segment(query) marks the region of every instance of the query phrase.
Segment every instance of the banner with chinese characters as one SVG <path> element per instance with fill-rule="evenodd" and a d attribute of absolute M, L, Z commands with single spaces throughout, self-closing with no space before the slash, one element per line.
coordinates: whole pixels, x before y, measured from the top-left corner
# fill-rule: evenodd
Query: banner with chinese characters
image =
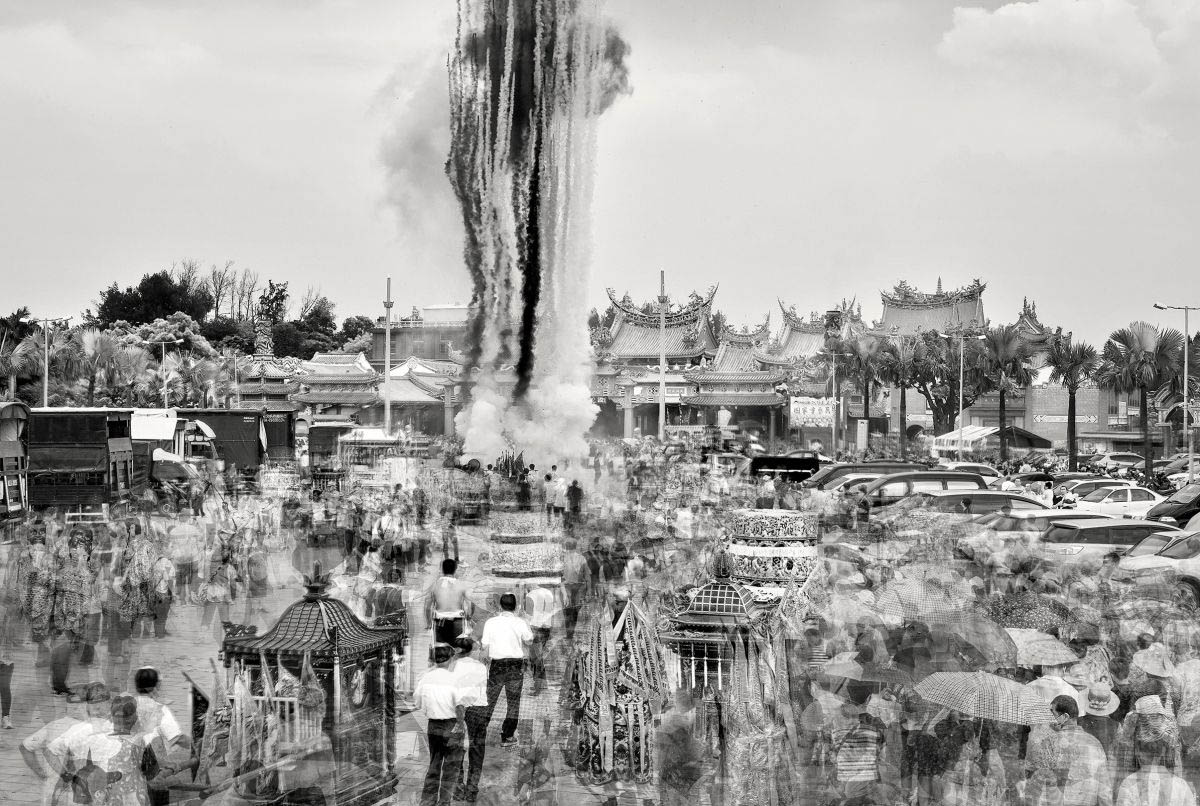
<path fill-rule="evenodd" d="M 792 397 L 790 401 L 790 424 L 792 428 L 807 427 L 832 427 L 834 416 L 834 398 L 802 397 Z"/>

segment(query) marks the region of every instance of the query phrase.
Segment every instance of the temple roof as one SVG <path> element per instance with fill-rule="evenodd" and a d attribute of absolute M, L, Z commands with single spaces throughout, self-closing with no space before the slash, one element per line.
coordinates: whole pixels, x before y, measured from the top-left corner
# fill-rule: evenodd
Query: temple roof
<path fill-rule="evenodd" d="M 679 627 L 746 625 L 754 618 L 756 607 L 753 595 L 748 588 L 730 579 L 730 567 L 723 551 L 714 556 L 714 578 L 697 590 L 686 607 L 672 619 Z"/>
<path fill-rule="evenodd" d="M 783 405 L 786 399 L 782 395 L 775 393 L 753 392 L 723 392 L 719 393 L 704 393 L 681 397 L 680 402 L 688 405 L 699 406 L 776 406 Z"/>
<path fill-rule="evenodd" d="M 401 648 L 406 632 L 403 628 L 382 629 L 368 626 L 358 619 L 345 603 L 325 596 L 323 584 L 309 582 L 309 593 L 286 609 L 272 628 L 262 635 L 247 635 L 226 638 L 222 645 L 225 657 L 242 654 L 256 656 L 261 652 L 300 656 L 309 651 L 316 657 L 336 655 L 344 659 L 361 656 L 389 647 Z"/>
<path fill-rule="evenodd" d="M 394 377 L 384 383 L 388 397 L 392 403 L 401 404 L 434 404 L 441 405 L 443 401 L 442 396 L 433 392 L 431 387 L 419 383 L 415 377 L 409 376 L 403 376 L 399 378 Z M 385 390 L 381 387 L 381 396 Z"/>
<path fill-rule="evenodd" d="M 617 312 L 611 328 L 592 334 L 597 350 L 621 358 L 649 359 L 659 357 L 660 351 L 659 314 L 645 313 L 634 305 L 627 295 L 619 300 L 612 289 L 608 289 L 608 294 Z M 688 304 L 667 313 L 664 332 L 661 337 L 668 360 L 692 359 L 714 350 L 718 343 L 711 332 L 709 322 L 712 301 L 716 291 L 716 285 L 705 296 L 693 294 Z"/>
<path fill-rule="evenodd" d="M 348 380 L 367 382 L 378 382 L 380 375 L 371 366 L 363 352 L 353 354 L 329 353 L 316 353 L 311 360 L 304 362 L 305 377 L 304 382 L 308 385 L 325 382 L 344 382 Z"/>
<path fill-rule="evenodd" d="M 302 372 L 302 363 L 299 359 L 292 357 L 277 357 L 273 355 L 256 354 L 245 358 L 238 362 L 238 373 L 242 378 L 251 379 L 265 378 L 270 379 L 291 379 Z"/>
<path fill-rule="evenodd" d="M 883 305 L 882 329 L 904 335 L 912 335 L 931 330 L 953 330 L 963 328 L 982 328 L 988 325 L 982 306 L 982 295 L 987 285 L 975 279 L 969 286 L 944 293 L 939 285 L 938 291 L 931 293 L 920 292 L 905 282 L 898 283 L 892 293 L 880 292 Z"/>

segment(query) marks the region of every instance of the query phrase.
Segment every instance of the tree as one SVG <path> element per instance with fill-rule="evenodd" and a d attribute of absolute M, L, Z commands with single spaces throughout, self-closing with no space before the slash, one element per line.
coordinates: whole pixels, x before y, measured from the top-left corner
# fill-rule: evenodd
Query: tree
<path fill-rule="evenodd" d="M 121 290 L 115 282 L 101 292 L 94 317 L 95 323 L 101 326 L 109 326 L 119 321 L 123 321 L 138 325 L 181 312 L 196 320 L 203 320 L 213 309 L 213 300 L 207 285 L 199 280 L 193 264 L 189 263 L 173 271 L 166 270 L 144 275 L 138 285 Z"/>
<path fill-rule="evenodd" d="M 0 321 L 0 377 L 7 380 L 7 400 L 16 400 L 17 384 L 21 377 L 26 377 L 35 364 L 29 353 L 31 348 L 24 341 L 35 329 L 33 324 L 24 321 L 30 314 L 28 307 L 22 307 Z"/>
<path fill-rule="evenodd" d="M 957 420 L 959 405 L 959 385 L 960 345 L 965 343 L 962 408 L 969 407 L 982 394 L 988 390 L 990 382 L 986 369 L 986 354 L 980 342 L 974 339 L 963 340 L 954 336 L 939 336 L 935 331 L 924 331 L 917 339 L 914 346 L 913 385 L 925 399 L 933 415 L 935 435 L 941 435 L 953 429 Z"/>
<path fill-rule="evenodd" d="M 223 268 L 219 268 L 215 265 L 211 266 L 207 280 L 208 289 L 213 301 L 213 312 L 215 317 L 221 317 L 223 309 L 222 305 L 227 297 L 233 297 L 236 281 L 236 273 L 233 268 L 233 261 L 227 261 Z"/>
<path fill-rule="evenodd" d="M 1067 339 L 1056 338 L 1051 344 L 1047 360 L 1051 369 L 1050 382 L 1061 383 L 1068 392 L 1067 436 L 1068 448 L 1068 470 L 1073 472 L 1078 469 L 1078 461 L 1076 439 L 1076 395 L 1080 388 L 1086 383 L 1094 379 L 1100 364 L 1100 358 L 1095 347 L 1085 342 L 1073 342 Z"/>
<path fill-rule="evenodd" d="M 179 351 L 190 352 L 204 358 L 214 358 L 216 351 L 204 335 L 200 324 L 183 312 L 179 312 L 135 327 L 127 322 L 118 322 L 111 328 L 123 344 L 142 347 L 161 357 L 161 344 L 176 339 L 181 340 L 180 344 L 168 344 L 166 352 Z"/>
<path fill-rule="evenodd" d="M 1145 473 L 1150 477 L 1153 458 L 1153 449 L 1149 427 L 1149 392 L 1170 383 L 1180 361 L 1184 342 L 1182 334 L 1174 329 L 1159 330 L 1149 323 L 1138 321 L 1112 333 L 1103 348 L 1097 379 L 1102 386 L 1124 394 L 1138 393 L 1145 466 Z"/>
<path fill-rule="evenodd" d="M 863 410 L 862 417 L 869 422 L 871 402 L 874 388 L 881 380 L 885 362 L 886 343 L 876 335 L 864 333 L 835 340 L 835 348 L 846 356 L 847 368 L 850 374 L 860 384 L 863 395 Z M 865 450 L 870 448 L 869 429 L 867 445 L 859 447 Z"/>
<path fill-rule="evenodd" d="M 1007 420 L 1006 403 L 1007 395 L 1027 386 L 1032 382 L 1032 351 L 1015 325 L 1005 325 L 987 330 L 983 344 L 986 352 L 987 369 L 993 388 L 997 390 L 999 401 L 999 419 L 1000 461 L 1008 460 Z"/>
<path fill-rule="evenodd" d="M 253 328 L 249 322 L 240 322 L 223 316 L 213 318 L 200 324 L 200 333 L 216 350 L 234 349 L 244 354 L 252 353 L 254 348 L 254 333 Z"/>
<path fill-rule="evenodd" d="M 719 338 L 721 333 L 724 329 L 728 321 L 726 316 L 721 310 L 714 310 L 710 313 L 709 322 L 710 328 L 712 333 Z"/>
<path fill-rule="evenodd" d="M 373 331 L 375 327 L 375 322 L 371 317 L 360 315 L 348 317 L 342 322 L 341 334 L 344 340 L 348 341 L 359 337 L 364 334 L 370 335 Z"/>
<path fill-rule="evenodd" d="M 274 325 L 285 320 L 287 312 L 289 295 L 287 282 L 277 283 L 268 279 L 268 286 L 258 298 L 258 305 L 257 314 Z"/>
<path fill-rule="evenodd" d="M 899 448 L 901 458 L 907 458 L 907 389 L 911 387 L 915 372 L 914 366 L 916 341 L 913 337 L 898 335 L 889 340 L 884 354 L 881 375 L 882 380 L 895 386 L 899 394 Z"/>
<path fill-rule="evenodd" d="M 109 377 L 118 352 L 122 347 L 120 341 L 109 332 L 91 327 L 85 327 L 77 330 L 76 337 L 80 348 L 81 373 L 87 389 L 86 404 L 90 407 L 95 405 L 96 394 L 98 386 L 106 392 L 105 381 Z"/>

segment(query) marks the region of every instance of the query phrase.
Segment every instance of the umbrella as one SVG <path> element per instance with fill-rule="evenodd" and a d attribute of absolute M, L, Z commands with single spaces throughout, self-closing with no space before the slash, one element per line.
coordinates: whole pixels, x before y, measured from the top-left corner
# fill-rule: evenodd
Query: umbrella
<path fill-rule="evenodd" d="M 870 624 L 881 624 L 882 620 L 879 614 L 874 611 L 869 604 L 857 595 L 847 595 L 843 593 L 832 593 L 824 612 L 828 620 L 832 623 L 841 625 L 865 623 Z"/>
<path fill-rule="evenodd" d="M 935 672 L 916 685 L 915 692 L 927 701 L 950 708 L 970 717 L 995 720 L 1012 724 L 1025 725 L 1047 724 L 1053 721 L 1048 707 L 1034 692 L 1014 681 L 981 671 L 969 672 Z"/>
<path fill-rule="evenodd" d="M 925 623 L 951 623 L 966 618 L 970 611 L 970 602 L 955 596 L 946 590 L 941 581 L 908 578 L 894 581 L 880 589 L 874 607 L 875 611 L 885 618 L 897 622 L 913 621 Z"/>
<path fill-rule="evenodd" d="M 1025 688 L 1029 691 L 1047 706 L 1058 696 L 1068 696 L 1074 698 L 1078 705 L 1080 714 L 1085 713 L 1087 696 L 1085 691 L 1077 689 L 1062 678 L 1051 676 L 1039 678 L 1027 684 Z"/>
<path fill-rule="evenodd" d="M 976 650 L 983 663 L 989 663 L 1001 667 L 1012 667 L 1017 665 L 1018 647 L 1013 638 L 1006 630 L 981 614 L 968 612 L 946 623 L 933 623 L 932 632 L 940 631 L 955 637 Z"/>
<path fill-rule="evenodd" d="M 824 674 L 830 677 L 839 677 L 856 681 L 878 683 L 889 685 L 909 685 L 913 682 L 911 676 L 900 668 L 877 664 L 872 662 L 862 663 L 856 660 L 857 652 L 851 651 L 840 653 L 826 663 L 823 669 Z"/>
<path fill-rule="evenodd" d="M 1052 666 L 1077 662 L 1078 658 L 1072 649 L 1056 638 L 1040 631 L 1026 628 L 1006 628 L 1016 645 L 1017 665 L 1026 667 L 1039 666 Z"/>
<path fill-rule="evenodd" d="M 985 606 L 989 616 L 998 624 L 1005 627 L 1016 627 L 1044 631 L 1072 624 L 1075 620 L 1070 608 L 1061 601 L 1044 595 L 1031 592 L 1023 592 L 1006 595 L 988 602 Z"/>

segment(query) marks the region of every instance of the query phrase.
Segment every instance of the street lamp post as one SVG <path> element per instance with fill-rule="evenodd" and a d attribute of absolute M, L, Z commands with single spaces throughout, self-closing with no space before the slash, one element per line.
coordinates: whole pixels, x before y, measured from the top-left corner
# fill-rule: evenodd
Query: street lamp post
<path fill-rule="evenodd" d="M 162 351 L 162 357 L 160 367 L 163 373 L 162 390 L 162 405 L 163 409 L 168 408 L 168 381 L 165 369 L 166 346 L 170 344 L 179 344 L 183 343 L 183 339 L 173 338 L 169 339 L 149 342 L 148 343 L 161 345 Z"/>
<path fill-rule="evenodd" d="M 384 302 L 385 312 L 385 345 L 383 391 L 384 417 L 384 433 L 386 437 L 391 437 L 391 410 L 390 387 L 391 357 L 391 326 L 392 322 L 391 315 L 393 304 L 391 296 L 391 279 L 388 275 L 386 285 L 386 297 Z"/>
<path fill-rule="evenodd" d="M 49 355 L 50 337 L 51 333 L 50 326 L 61 323 L 66 324 L 73 317 L 36 318 L 29 316 L 24 316 L 20 321 L 27 324 L 40 324 L 43 329 L 44 353 L 43 376 L 43 390 L 42 407 L 48 407 Z"/>
<path fill-rule="evenodd" d="M 665 271 L 660 271 L 659 320 L 659 357 L 660 361 L 659 372 L 659 421 L 658 436 L 659 442 L 665 444 L 666 426 L 666 342 L 665 329 L 668 298 L 665 292 Z"/>
<path fill-rule="evenodd" d="M 1184 314 L 1183 376 L 1183 424 L 1186 434 L 1188 460 L 1187 465 L 1187 483 L 1191 483 L 1193 479 L 1193 434 L 1190 422 L 1190 391 L 1189 387 L 1190 377 L 1189 355 L 1190 351 L 1190 339 L 1189 312 L 1193 310 L 1200 310 L 1200 306 L 1178 306 L 1155 303 L 1153 307 L 1159 310 L 1182 310 Z"/>
<path fill-rule="evenodd" d="M 960 342 L 960 357 L 958 403 L 957 459 L 961 462 L 963 458 L 963 427 L 965 359 L 965 340 L 969 338 L 976 340 L 982 340 L 987 337 L 981 334 L 968 334 L 966 329 L 960 328 L 954 334 L 950 334 L 934 331 L 935 335 L 949 339 L 954 335 L 958 335 Z"/>

